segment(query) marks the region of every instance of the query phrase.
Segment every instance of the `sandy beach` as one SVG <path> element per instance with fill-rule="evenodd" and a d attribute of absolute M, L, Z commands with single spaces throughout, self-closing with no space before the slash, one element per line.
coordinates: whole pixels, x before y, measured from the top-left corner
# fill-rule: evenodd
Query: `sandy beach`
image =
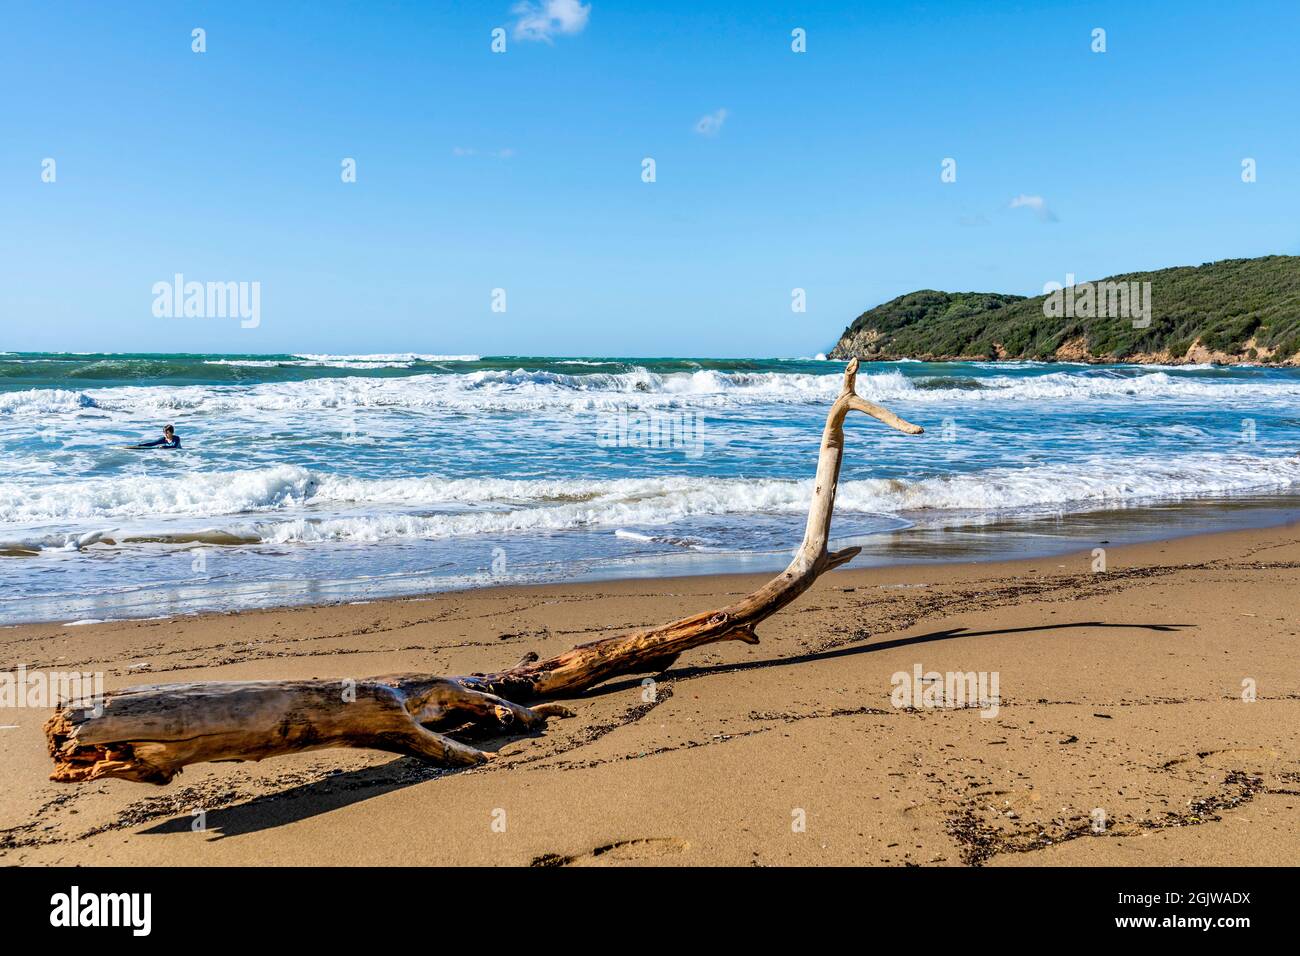
<path fill-rule="evenodd" d="M 195 765 L 163 788 L 108 779 L 75 786 L 51 783 L 42 727 L 47 709 L 5 708 L 0 735 L 7 784 L 0 799 L 0 862 L 14 864 L 121 864 L 914 865 L 1284 864 L 1300 858 L 1300 663 L 1296 656 L 1300 525 L 1106 549 L 1106 572 L 1094 573 L 1092 552 L 1022 561 L 836 570 L 760 629 L 760 645 L 715 644 L 686 655 L 650 688 L 635 679 L 614 681 L 571 703 L 575 714 L 534 735 L 485 742 L 501 756 L 484 767 L 450 773 L 372 751 L 326 750 L 249 763 Z M 460 674 L 508 665 L 530 650 L 544 653 L 722 604 L 760 582 L 763 576 L 722 576 L 490 589 L 393 601 L 79 626 L 27 625 L 0 630 L 4 666 L 104 672 L 106 687 L 213 679 L 344 678 L 408 671 Z M 891 677 L 921 671 L 997 675 L 997 715 L 976 707 L 895 707 Z M 1243 682 L 1253 682 L 1256 700 L 1243 701 Z"/>

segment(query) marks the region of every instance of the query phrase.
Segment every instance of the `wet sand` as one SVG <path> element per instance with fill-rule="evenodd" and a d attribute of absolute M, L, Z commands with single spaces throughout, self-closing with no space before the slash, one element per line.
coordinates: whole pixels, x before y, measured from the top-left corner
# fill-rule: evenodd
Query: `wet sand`
<path fill-rule="evenodd" d="M 849 569 L 827 574 L 806 595 L 762 626 L 757 647 L 731 642 L 691 651 L 649 689 L 638 679 L 616 680 L 572 702 L 575 715 L 534 736 L 486 741 L 501 757 L 483 768 L 450 773 L 371 751 L 328 750 L 251 763 L 194 765 L 163 788 L 108 779 L 74 786 L 51 783 L 42 728 L 48 709 L 0 708 L 0 752 L 6 785 L 0 799 L 0 864 L 127 864 L 900 865 L 1291 864 L 1300 856 L 1300 526 L 1292 525 L 1106 549 L 1106 572 L 1094 573 L 1092 553 L 1006 562 Z M 465 674 L 724 604 L 767 577 L 735 575 L 488 589 L 382 602 L 68 627 L 52 624 L 0 629 L 0 667 L 103 671 L 107 687 L 203 679 L 346 678 L 405 671 Z M 891 677 L 921 671 L 996 674 L 1000 699 L 995 717 L 977 707 L 896 708 Z M 1243 701 L 1243 682 L 1253 682 L 1257 700 Z"/>

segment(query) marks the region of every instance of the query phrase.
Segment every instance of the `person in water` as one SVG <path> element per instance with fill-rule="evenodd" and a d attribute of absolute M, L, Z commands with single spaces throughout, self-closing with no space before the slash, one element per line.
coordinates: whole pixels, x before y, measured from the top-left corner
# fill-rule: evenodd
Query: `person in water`
<path fill-rule="evenodd" d="M 143 442 L 129 447 L 137 449 L 154 448 L 161 448 L 176 449 L 181 447 L 181 443 L 178 435 L 176 434 L 173 426 L 169 424 L 163 428 L 163 437 L 150 442 Z"/>

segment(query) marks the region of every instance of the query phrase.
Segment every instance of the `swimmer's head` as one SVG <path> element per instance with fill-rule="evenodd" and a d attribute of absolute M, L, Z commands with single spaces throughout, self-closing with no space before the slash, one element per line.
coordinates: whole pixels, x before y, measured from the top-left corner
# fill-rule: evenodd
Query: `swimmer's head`
<path fill-rule="evenodd" d="M 170 424 L 164 427 L 163 431 L 166 436 L 170 437 L 174 435 L 174 427 Z"/>

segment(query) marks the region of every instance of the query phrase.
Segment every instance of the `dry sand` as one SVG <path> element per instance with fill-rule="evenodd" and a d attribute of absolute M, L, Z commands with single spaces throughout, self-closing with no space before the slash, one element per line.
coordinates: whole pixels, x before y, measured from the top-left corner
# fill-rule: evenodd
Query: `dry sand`
<path fill-rule="evenodd" d="M 502 757 L 485 768 L 447 773 L 374 752 L 331 750 L 250 763 L 195 765 L 164 788 L 109 779 L 81 785 L 51 784 L 42 728 L 48 710 L 0 709 L 4 791 L 0 801 L 0 864 L 837 864 L 895 865 L 1292 864 L 1300 857 L 1300 525 L 1109 549 L 1106 573 L 1092 573 L 1090 553 L 1015 562 L 838 571 L 760 629 L 761 644 L 722 643 L 689 653 L 657 684 L 652 701 L 638 679 L 616 681 L 574 702 L 576 715 L 535 736 L 487 742 Z M 452 675 L 508 665 L 530 649 L 546 654 L 612 633 L 720 605 L 760 580 L 749 575 L 496 589 L 372 603 L 71 627 L 56 624 L 0 629 L 1 666 L 105 671 L 107 686 L 207 679 L 366 676 L 416 669 Z M 891 675 L 920 663 L 925 671 L 997 672 L 1001 702 L 995 718 L 974 709 L 897 709 L 891 705 Z M 1257 701 L 1241 699 L 1245 680 L 1255 681 Z M 1105 831 L 1092 830 L 1097 808 L 1105 810 Z M 207 829 L 192 829 L 200 809 Z"/>

